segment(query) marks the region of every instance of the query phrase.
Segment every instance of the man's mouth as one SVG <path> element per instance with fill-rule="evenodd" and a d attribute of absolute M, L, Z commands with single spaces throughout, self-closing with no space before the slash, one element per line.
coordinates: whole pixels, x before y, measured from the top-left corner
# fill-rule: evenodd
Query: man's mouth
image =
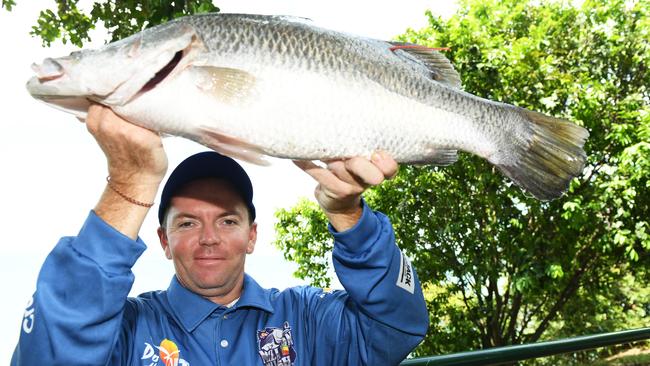
<path fill-rule="evenodd" d="M 203 264 L 211 264 L 216 263 L 214 264 L 221 262 L 225 260 L 225 258 L 219 257 L 196 257 L 195 260 L 196 261 Z"/>

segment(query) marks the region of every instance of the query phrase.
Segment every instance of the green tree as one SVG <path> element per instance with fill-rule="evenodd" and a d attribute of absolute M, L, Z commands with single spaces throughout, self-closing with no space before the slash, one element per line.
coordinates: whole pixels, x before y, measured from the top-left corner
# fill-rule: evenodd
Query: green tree
<path fill-rule="evenodd" d="M 218 12 L 219 8 L 213 5 L 211 0 L 117 0 L 97 1 L 93 3 L 90 13 L 82 12 L 77 5 L 79 0 L 56 0 L 56 10 L 46 9 L 41 11 L 36 24 L 32 28 L 31 34 L 41 38 L 44 46 L 48 46 L 54 41 L 59 39 L 64 43 L 70 42 L 78 47 L 82 47 L 84 42 L 90 40 L 89 32 L 100 20 L 108 31 L 113 41 L 123 38 L 149 27 L 164 23 L 172 19 L 191 14 L 211 12 Z M 2 7 L 10 11 L 16 4 L 14 0 L 2 0 Z"/>
<path fill-rule="evenodd" d="M 634 297 L 637 290 L 649 287 L 647 273 L 650 244 L 650 74 L 648 70 L 650 58 L 650 1 L 588 0 L 578 9 L 564 2 L 504 0 L 464 0 L 455 16 L 446 21 L 429 14 L 428 28 L 408 31 L 397 39 L 435 47 L 452 47 L 448 55 L 461 75 L 466 92 L 566 118 L 586 127 L 591 135 L 585 147 L 589 158 L 583 175 L 573 181 L 566 196 L 547 203 L 528 198 L 484 160 L 464 154 L 455 165 L 446 168 L 403 166 L 396 178 L 365 194 L 370 206 L 388 214 L 394 224 L 399 246 L 413 260 L 425 289 L 431 318 L 430 331 L 416 355 L 438 354 L 537 341 L 549 337 L 595 333 L 635 326 L 648 319 L 647 298 Z M 277 244 L 289 259 L 299 263 L 298 277 L 310 279 L 316 285 L 327 286 L 327 263 L 321 259 L 331 249 L 315 205 L 301 202 L 298 206 L 277 212 Z M 635 274 L 635 281 L 630 282 L 629 274 Z"/>

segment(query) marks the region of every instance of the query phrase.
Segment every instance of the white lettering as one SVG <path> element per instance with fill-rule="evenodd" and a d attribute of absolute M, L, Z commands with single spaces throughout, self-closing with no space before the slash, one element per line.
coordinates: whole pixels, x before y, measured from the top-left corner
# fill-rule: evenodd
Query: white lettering
<path fill-rule="evenodd" d="M 415 290 L 415 285 L 413 275 L 412 267 L 407 257 L 400 251 L 400 268 L 398 274 L 398 278 L 396 284 L 399 287 L 413 294 Z"/>
<path fill-rule="evenodd" d="M 168 364 L 172 360 L 172 356 L 177 353 L 180 353 L 180 351 L 177 351 L 171 354 L 173 355 L 166 354 L 164 350 L 160 349 L 160 347 L 156 346 L 155 347 L 145 341 L 145 348 L 142 355 L 141 360 L 149 360 L 146 362 L 151 362 L 146 366 L 159 366 L 160 356 L 156 354 L 156 348 L 162 351 L 168 357 L 166 357 Z M 190 366 L 190 363 L 180 357 L 177 362 L 177 366 Z"/>
<path fill-rule="evenodd" d="M 34 317 L 35 309 L 36 308 L 32 307 L 34 303 L 33 297 L 29 299 L 24 315 L 22 326 L 23 331 L 28 334 L 32 332 L 34 325 Z"/>
<path fill-rule="evenodd" d="M 149 343 L 145 342 L 145 349 L 141 358 L 141 359 L 145 359 L 152 358 L 154 355 L 154 349 Z"/>

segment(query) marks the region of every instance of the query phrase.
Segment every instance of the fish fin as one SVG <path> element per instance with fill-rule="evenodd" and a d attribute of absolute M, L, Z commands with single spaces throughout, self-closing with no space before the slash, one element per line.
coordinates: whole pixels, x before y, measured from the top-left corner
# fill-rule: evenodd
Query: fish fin
<path fill-rule="evenodd" d="M 314 21 L 310 18 L 303 17 L 291 15 L 278 15 L 273 17 L 282 20 L 296 22 L 300 23 L 309 24 L 311 25 Z"/>
<path fill-rule="evenodd" d="M 415 49 L 435 51 L 449 51 L 452 49 L 449 47 L 429 47 L 407 42 L 399 42 L 391 41 L 390 44 L 393 45 L 389 50 L 394 51 L 398 49 Z"/>
<path fill-rule="evenodd" d="M 393 46 L 389 49 L 398 56 L 406 61 L 423 65 L 430 73 L 432 79 L 439 82 L 457 89 L 462 89 L 460 77 L 449 60 L 445 56 L 438 52 L 438 50 L 444 50 L 448 48 L 432 48 L 409 43 L 395 42 L 388 42 Z"/>
<path fill-rule="evenodd" d="M 199 140 L 202 144 L 220 153 L 252 163 L 257 165 L 266 166 L 270 165 L 270 162 L 264 159 L 264 155 L 261 149 L 257 145 L 250 144 L 235 137 L 228 135 L 209 127 L 200 127 L 198 130 Z"/>
<path fill-rule="evenodd" d="M 582 173 L 586 160 L 586 155 L 583 149 L 584 144 L 589 135 L 587 130 L 569 121 L 544 115 L 540 113 L 526 110 L 522 108 L 515 107 L 514 112 L 526 121 L 532 133 L 523 143 L 514 143 L 515 150 L 509 158 L 497 155 L 488 159 L 492 162 L 509 178 L 536 198 L 543 201 L 551 200 L 559 197 L 567 190 L 572 179 Z"/>
<path fill-rule="evenodd" d="M 454 163 L 458 160 L 458 154 L 457 150 L 453 149 L 435 148 L 430 148 L 422 159 L 414 161 L 409 161 L 409 164 L 424 165 L 432 165 L 445 166 L 450 165 Z"/>
<path fill-rule="evenodd" d="M 198 77 L 197 86 L 202 90 L 210 93 L 217 98 L 227 103 L 231 103 L 237 101 L 243 101 L 249 98 L 257 82 L 257 78 L 253 75 L 243 70 L 233 68 L 210 66 L 193 66 L 192 71 L 197 73 Z"/>

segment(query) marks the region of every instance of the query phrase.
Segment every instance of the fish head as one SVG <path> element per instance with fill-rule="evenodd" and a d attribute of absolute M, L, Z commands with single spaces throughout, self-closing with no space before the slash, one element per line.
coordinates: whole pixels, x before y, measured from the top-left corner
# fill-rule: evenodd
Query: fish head
<path fill-rule="evenodd" d="M 51 106 L 73 114 L 84 120 L 89 104 L 94 102 L 109 106 L 123 106 L 155 86 L 188 65 L 193 55 L 204 45 L 192 25 L 179 21 L 173 21 L 160 26 L 149 29 L 97 49 L 86 49 L 72 52 L 69 56 L 44 59 L 42 63 L 32 65 L 35 75 L 27 83 L 26 87 L 31 95 Z"/>

